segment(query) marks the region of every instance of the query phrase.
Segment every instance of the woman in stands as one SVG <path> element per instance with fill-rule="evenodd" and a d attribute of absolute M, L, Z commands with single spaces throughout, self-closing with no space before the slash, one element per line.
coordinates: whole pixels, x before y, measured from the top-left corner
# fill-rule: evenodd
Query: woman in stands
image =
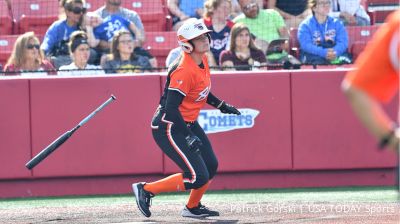
<path fill-rule="evenodd" d="M 266 65 L 266 57 L 264 53 L 258 48 L 256 46 L 250 32 L 249 28 L 245 24 L 241 23 L 236 23 L 232 28 L 230 38 L 230 46 L 229 50 L 226 50 L 221 53 L 219 61 L 224 70 L 249 70 L 253 68 L 256 69 L 261 67 Z M 266 70 L 266 67 L 262 67 L 261 68 Z"/>
<path fill-rule="evenodd" d="M 219 61 L 219 57 L 222 51 L 226 49 L 228 44 L 231 30 L 234 24 L 231 20 L 228 19 L 232 11 L 232 5 L 231 0 L 207 0 L 204 4 L 205 13 L 204 16 L 204 22 L 208 29 L 212 31 L 210 32 L 211 40 L 210 51 L 207 55 L 209 66 L 217 66 Z"/>
<path fill-rule="evenodd" d="M 135 43 L 132 35 L 128 30 L 117 31 L 112 40 L 111 47 L 111 54 L 107 55 L 107 56 L 104 62 L 102 62 L 102 66 L 106 73 L 136 73 L 151 70 L 151 66 L 150 62 L 148 58 L 134 53 Z"/>
<path fill-rule="evenodd" d="M 11 55 L 6 64 L 4 70 L 6 72 L 5 75 L 29 75 L 36 76 L 51 75 L 56 74 L 55 69 L 52 64 L 48 61 L 44 59 L 44 54 L 40 47 L 40 43 L 38 39 L 33 32 L 28 32 L 19 36 L 16 41 Z"/>
<path fill-rule="evenodd" d="M 100 66 L 90 65 L 88 62 L 90 55 L 90 48 L 88 42 L 87 34 L 83 31 L 76 31 L 71 34 L 70 40 L 68 44 L 70 53 L 72 60 L 73 60 L 71 64 L 61 66 L 59 70 L 58 75 L 70 76 L 89 75 L 101 75 L 105 73 Z"/>
<path fill-rule="evenodd" d="M 298 32 L 298 38 L 300 46 L 300 59 L 302 63 L 309 64 L 331 64 L 352 63 L 347 53 L 348 41 L 348 34 L 342 22 L 329 16 L 331 8 L 331 0 L 309 0 L 312 12 L 312 16 L 309 17 L 300 24 Z"/>

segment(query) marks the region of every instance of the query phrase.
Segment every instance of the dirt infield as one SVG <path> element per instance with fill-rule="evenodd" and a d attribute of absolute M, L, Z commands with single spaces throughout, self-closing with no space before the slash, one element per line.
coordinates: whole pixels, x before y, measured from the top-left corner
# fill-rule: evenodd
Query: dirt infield
<path fill-rule="evenodd" d="M 306 203 L 301 201 L 283 202 L 253 202 L 249 203 L 229 201 L 223 202 L 213 203 L 212 208 L 219 210 L 222 216 L 203 219 L 193 219 L 180 217 L 180 212 L 183 207 L 183 203 L 171 202 L 161 202 L 153 203 L 151 210 L 153 215 L 149 218 L 142 217 L 133 200 L 131 203 L 123 200 L 120 204 L 117 200 L 115 203 L 92 206 L 84 205 L 78 203 L 65 205 L 65 204 L 47 206 L 43 205 L 23 208 L 21 206 L 5 208 L 0 206 L 0 223 L 78 223 L 353 223 L 375 223 L 379 224 L 388 223 L 399 223 L 400 217 L 400 207 L 398 203 L 366 202 L 359 203 L 351 202 L 314 202 Z"/>

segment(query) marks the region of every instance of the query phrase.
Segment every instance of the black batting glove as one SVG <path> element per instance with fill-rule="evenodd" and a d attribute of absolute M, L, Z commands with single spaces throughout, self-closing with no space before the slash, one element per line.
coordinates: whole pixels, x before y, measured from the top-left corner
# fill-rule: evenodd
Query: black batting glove
<path fill-rule="evenodd" d="M 194 152 L 199 153 L 200 151 L 200 147 L 202 146 L 202 142 L 201 141 L 197 136 L 193 135 L 189 135 L 186 137 L 185 138 L 190 149 Z"/>
<path fill-rule="evenodd" d="M 217 108 L 223 113 L 232 114 L 241 115 L 241 112 L 238 110 L 233 106 L 224 102 L 223 100 Z"/>

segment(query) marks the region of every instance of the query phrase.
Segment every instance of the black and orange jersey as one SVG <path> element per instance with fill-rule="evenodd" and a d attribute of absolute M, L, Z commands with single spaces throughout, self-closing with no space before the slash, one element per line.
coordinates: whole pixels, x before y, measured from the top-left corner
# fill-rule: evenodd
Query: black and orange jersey
<path fill-rule="evenodd" d="M 348 73 L 345 79 L 350 84 L 362 89 L 375 98 L 380 101 L 385 102 L 389 101 L 395 94 L 397 92 L 399 84 L 399 79 L 400 37 L 400 10 L 397 10 L 388 17 L 386 22 L 376 33 L 367 47 L 357 60 L 355 64 L 356 69 Z"/>
<path fill-rule="evenodd" d="M 181 58 L 172 65 L 169 70 L 167 80 L 164 89 L 163 96 L 161 97 L 160 104 L 162 108 L 165 107 L 166 100 L 168 91 L 177 91 L 185 97 L 179 107 L 179 110 L 185 122 L 191 122 L 196 121 L 201 109 L 207 101 L 207 98 L 211 88 L 210 70 L 209 69 L 206 56 L 204 55 L 202 59 L 204 68 L 200 68 L 191 57 L 188 53 L 182 53 Z"/>

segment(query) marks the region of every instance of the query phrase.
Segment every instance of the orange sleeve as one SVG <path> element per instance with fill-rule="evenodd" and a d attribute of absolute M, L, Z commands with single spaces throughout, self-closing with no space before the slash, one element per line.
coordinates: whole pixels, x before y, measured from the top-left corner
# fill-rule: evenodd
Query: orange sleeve
<path fill-rule="evenodd" d="M 391 62 L 389 50 L 390 50 L 390 44 L 395 33 L 399 31 L 400 11 L 396 11 L 389 17 L 387 21 L 376 33 L 363 52 L 356 61 L 355 65 L 356 69 L 350 72 L 346 75 L 345 80 L 354 86 L 363 90 L 376 99 L 383 102 L 387 102 L 391 100 L 397 91 L 399 83 L 398 72 Z"/>
<path fill-rule="evenodd" d="M 170 77 L 170 81 L 168 89 L 178 91 L 185 96 L 187 95 L 191 88 L 191 78 L 190 73 L 186 70 L 182 68 L 178 68 L 177 70 L 172 73 Z"/>

